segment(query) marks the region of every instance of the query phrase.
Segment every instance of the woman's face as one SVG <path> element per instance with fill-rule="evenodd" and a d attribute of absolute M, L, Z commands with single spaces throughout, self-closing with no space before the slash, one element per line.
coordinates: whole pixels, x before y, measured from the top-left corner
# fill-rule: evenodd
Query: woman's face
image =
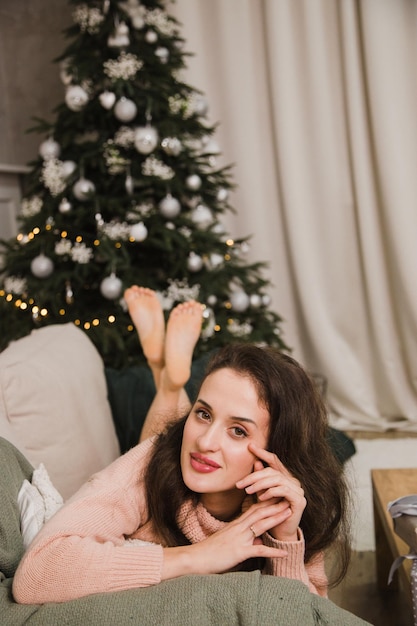
<path fill-rule="evenodd" d="M 201 501 L 211 514 L 221 519 L 227 519 L 233 516 L 240 507 L 245 493 L 235 487 L 237 481 L 252 472 L 255 458 L 247 447 L 251 441 L 265 449 L 267 442 L 270 417 L 266 408 L 260 403 L 255 385 L 250 378 L 228 368 L 223 368 L 212 373 L 204 380 L 197 400 L 193 406 L 185 424 L 181 452 L 181 467 L 183 479 L 189 489 L 201 495 Z"/>

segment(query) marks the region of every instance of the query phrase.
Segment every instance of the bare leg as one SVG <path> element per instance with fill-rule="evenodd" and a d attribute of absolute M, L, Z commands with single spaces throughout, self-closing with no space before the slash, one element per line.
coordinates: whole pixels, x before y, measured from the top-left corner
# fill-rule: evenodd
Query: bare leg
<path fill-rule="evenodd" d="M 193 351 L 200 335 L 202 322 L 202 314 L 203 310 L 201 304 L 193 301 L 180 304 L 172 310 L 167 324 L 165 344 L 165 367 L 161 370 L 160 383 L 156 395 L 146 417 L 141 434 L 141 440 L 161 431 L 169 420 L 187 413 L 190 407 L 190 402 L 184 388 L 190 376 Z"/>
<path fill-rule="evenodd" d="M 143 351 L 153 375 L 156 388 L 158 389 L 160 381 L 161 371 L 164 366 L 164 345 L 165 323 L 164 317 L 161 305 L 156 294 L 153 290 L 143 287 L 133 286 L 125 291 L 124 297 L 128 307 L 129 313 L 137 331 Z"/>

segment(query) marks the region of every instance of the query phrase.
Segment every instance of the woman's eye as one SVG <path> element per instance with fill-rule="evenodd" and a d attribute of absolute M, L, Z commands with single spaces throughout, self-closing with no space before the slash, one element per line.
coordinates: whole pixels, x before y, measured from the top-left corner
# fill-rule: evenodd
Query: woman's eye
<path fill-rule="evenodd" d="M 245 430 L 240 427 L 236 427 L 238 426 L 232 428 L 232 429 L 234 436 L 240 438 L 244 438 L 248 436 L 248 434 Z"/>
<path fill-rule="evenodd" d="M 209 420 L 210 418 L 210 414 L 206 411 L 202 409 L 197 409 L 195 412 L 196 415 L 201 419 L 205 420 Z"/>

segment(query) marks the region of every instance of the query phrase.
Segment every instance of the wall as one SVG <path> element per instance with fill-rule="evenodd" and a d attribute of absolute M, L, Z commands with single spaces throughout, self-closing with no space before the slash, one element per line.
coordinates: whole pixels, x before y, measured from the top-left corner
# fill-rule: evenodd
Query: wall
<path fill-rule="evenodd" d="M 52 120 L 54 107 L 64 99 L 64 89 L 59 77 L 59 65 L 52 60 L 61 54 L 66 46 L 66 39 L 62 33 L 63 29 L 71 24 L 70 8 L 65 0 L 0 0 L 0 165 L 9 169 L 20 168 L 36 156 L 42 136 L 37 133 L 26 134 L 27 129 L 33 125 L 32 117 L 36 116 Z"/>
<path fill-rule="evenodd" d="M 70 8 L 65 0 L 0 0 L 0 238 L 8 239 L 16 234 L 16 215 L 19 209 L 21 194 L 21 176 L 28 169 L 27 164 L 36 157 L 39 145 L 44 138 L 38 133 L 27 133 L 28 128 L 34 125 L 33 117 L 38 117 L 53 121 L 53 108 L 64 99 L 64 89 L 59 77 L 59 64 L 53 63 L 53 59 L 60 55 L 66 47 L 66 40 L 61 30 L 71 24 Z"/>

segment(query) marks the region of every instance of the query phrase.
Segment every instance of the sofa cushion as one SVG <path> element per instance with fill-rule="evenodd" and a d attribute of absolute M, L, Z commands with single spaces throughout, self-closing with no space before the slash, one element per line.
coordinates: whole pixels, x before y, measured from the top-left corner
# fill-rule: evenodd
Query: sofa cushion
<path fill-rule="evenodd" d="M 120 454 L 120 450 L 108 401 L 103 362 L 98 352 L 85 333 L 72 323 L 57 325 L 52 325 L 32 331 L 30 335 L 11 343 L 0 355 L 0 435 L 13 443 L 28 459 L 35 466 L 44 463 L 54 485 L 66 500 L 88 479 L 91 474 L 104 468 Z"/>

